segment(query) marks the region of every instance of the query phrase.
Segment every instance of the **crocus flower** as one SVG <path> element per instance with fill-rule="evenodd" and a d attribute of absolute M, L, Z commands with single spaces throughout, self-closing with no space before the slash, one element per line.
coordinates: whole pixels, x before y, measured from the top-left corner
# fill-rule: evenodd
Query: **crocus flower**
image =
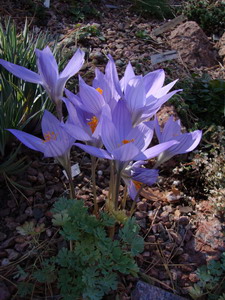
<path fill-rule="evenodd" d="M 138 201 L 137 195 L 138 191 L 143 183 L 148 185 L 152 185 L 153 184 L 157 181 L 158 175 L 158 170 L 154 169 L 149 169 L 141 167 L 143 165 L 147 163 L 144 161 L 138 161 L 134 163 L 131 163 L 121 171 L 121 176 L 128 188 L 128 193 L 130 197 L 134 200 Z"/>
<path fill-rule="evenodd" d="M 101 149 L 89 145 L 85 145 L 78 143 L 74 143 L 79 147 L 91 155 L 116 161 L 118 170 L 122 170 L 125 165 L 130 161 L 135 160 L 133 161 L 149 159 L 154 157 L 171 146 L 176 142 L 172 141 L 166 142 L 147 149 L 151 141 L 153 134 L 153 130 L 151 129 L 149 124 L 140 124 L 135 127 L 132 126 L 131 115 L 127 108 L 124 100 L 119 100 L 113 112 L 111 119 L 106 116 L 103 117 L 103 125 L 101 131 L 101 135 L 103 143 L 106 149 Z"/>
<path fill-rule="evenodd" d="M 105 74 L 101 73 L 97 68 L 96 72 L 96 76 L 93 82 L 93 87 L 99 87 L 103 90 L 103 94 L 112 111 L 119 99 L 124 99 L 129 110 L 132 116 L 132 124 L 136 125 L 151 118 L 160 108 L 163 104 L 180 90 L 169 92 L 178 80 L 176 80 L 164 86 L 163 86 L 165 79 L 165 74 L 164 70 L 158 70 L 151 72 L 144 76 L 140 75 L 140 76 L 135 75 L 134 70 L 129 62 L 127 66 L 123 77 L 120 81 L 117 73 L 116 66 L 112 57 L 108 55 L 109 60 L 105 70 Z"/>
<path fill-rule="evenodd" d="M 78 72 L 82 66 L 84 62 L 84 57 L 85 53 L 79 49 L 76 52 L 70 60 L 64 70 L 59 74 L 58 67 L 57 63 L 49 47 L 47 47 L 42 50 L 36 49 L 37 65 L 38 69 L 38 73 L 36 73 L 23 67 L 9 62 L 2 59 L 0 59 L 0 64 L 4 67 L 10 72 L 14 75 L 24 80 L 32 83 L 41 84 L 45 89 L 51 99 L 55 102 L 58 113 L 60 120 L 62 116 L 61 109 L 61 99 L 65 86 L 67 80 Z"/>
<path fill-rule="evenodd" d="M 13 129 L 8 129 L 11 133 L 15 135 L 20 141 L 28 147 L 34 150 L 39 151 L 43 153 L 45 157 L 53 157 L 57 158 L 60 162 L 64 166 L 68 159 L 70 150 L 75 140 L 61 127 L 61 123 L 56 117 L 46 110 L 45 111 L 42 120 L 41 124 L 43 136 L 43 139 L 36 137 L 32 135 L 19 130 Z"/>
<path fill-rule="evenodd" d="M 202 135 L 202 131 L 198 130 L 188 133 L 181 133 L 181 125 L 180 120 L 175 121 L 173 120 L 173 116 L 171 116 L 164 126 L 163 130 L 161 132 L 157 117 L 155 120 L 155 131 L 158 139 L 160 143 L 168 142 L 169 141 L 173 140 L 177 141 L 177 144 L 175 144 L 161 153 L 158 157 L 155 167 L 157 167 L 161 164 L 165 162 L 175 155 L 187 153 L 195 149 L 198 145 L 201 139 Z"/>
<path fill-rule="evenodd" d="M 80 78 L 80 85 L 79 83 L 80 90 L 78 95 L 75 95 L 69 91 L 65 90 L 67 98 L 62 98 L 66 105 L 69 115 L 67 123 L 64 125 L 64 129 L 75 138 L 81 141 L 86 141 L 90 145 L 98 147 L 102 147 L 101 137 L 100 135 L 102 123 L 102 118 L 105 114 L 110 118 L 110 108 L 106 102 L 105 102 L 100 89 L 99 90 L 89 86 Z M 81 130 L 76 130 L 78 126 Z"/>

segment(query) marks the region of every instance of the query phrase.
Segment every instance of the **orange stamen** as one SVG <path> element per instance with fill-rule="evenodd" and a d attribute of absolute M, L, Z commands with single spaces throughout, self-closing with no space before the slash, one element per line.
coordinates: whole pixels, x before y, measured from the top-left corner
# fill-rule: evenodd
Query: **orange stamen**
<path fill-rule="evenodd" d="M 132 180 L 137 190 L 139 190 L 141 188 L 142 184 L 142 183 L 138 181 Z"/>
<path fill-rule="evenodd" d="M 96 91 L 97 91 L 102 95 L 103 94 L 103 90 L 102 89 L 98 87 L 97 89 L 96 87 Z"/>
<path fill-rule="evenodd" d="M 98 124 L 98 120 L 96 116 L 94 116 L 90 119 L 92 120 L 87 123 L 90 127 L 92 132 L 93 134 Z"/>
<path fill-rule="evenodd" d="M 127 141 L 126 139 L 122 141 L 122 144 L 126 144 L 134 141 L 134 139 L 128 140 Z"/>
<path fill-rule="evenodd" d="M 52 140 L 56 140 L 57 138 L 57 134 L 56 133 L 52 131 L 52 132 L 49 131 L 43 135 L 44 137 L 43 143 L 48 142 Z"/>

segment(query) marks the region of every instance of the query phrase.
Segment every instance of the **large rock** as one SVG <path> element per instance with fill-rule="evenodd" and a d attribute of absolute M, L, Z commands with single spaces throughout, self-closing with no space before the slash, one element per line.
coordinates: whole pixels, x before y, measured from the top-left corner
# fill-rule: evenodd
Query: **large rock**
<path fill-rule="evenodd" d="M 185 300 L 185 298 L 179 296 L 166 291 L 162 289 L 146 283 L 142 281 L 138 281 L 136 287 L 131 296 L 131 300 Z"/>
<path fill-rule="evenodd" d="M 223 62 L 225 66 L 225 32 L 220 39 L 218 43 L 217 49 L 218 47 L 218 53 L 221 58 L 223 58 Z"/>
<path fill-rule="evenodd" d="M 171 48 L 178 51 L 182 59 L 188 66 L 193 67 L 203 67 L 201 66 L 209 67 L 213 66 L 217 63 L 213 49 L 207 37 L 203 31 L 198 25 L 197 22 L 189 21 L 179 26 L 174 30 L 171 33 L 169 37 L 169 41 Z"/>

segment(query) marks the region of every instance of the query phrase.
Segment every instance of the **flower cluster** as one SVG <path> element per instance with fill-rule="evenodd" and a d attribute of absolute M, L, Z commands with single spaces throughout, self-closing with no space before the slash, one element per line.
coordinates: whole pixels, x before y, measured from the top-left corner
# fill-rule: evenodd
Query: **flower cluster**
<path fill-rule="evenodd" d="M 123 77 L 120 81 L 113 58 L 109 55 L 104 74 L 96 67 L 95 76 L 91 87 L 79 76 L 79 91 L 76 95 L 65 89 L 66 81 L 81 69 L 84 61 L 84 54 L 81 50 L 77 51 L 63 71 L 59 74 L 57 64 L 53 55 L 48 47 L 43 50 L 36 50 L 38 74 L 24 68 L 5 61 L 0 60 L 1 65 L 18 77 L 31 82 L 43 85 L 49 96 L 56 105 L 58 119 L 49 112 L 45 111 L 42 122 L 43 140 L 15 129 L 9 129 L 19 140 L 32 149 L 43 152 L 45 157 L 56 157 L 64 167 L 68 170 L 69 153 L 72 145 L 75 145 L 93 156 L 109 160 L 111 165 L 111 179 L 109 200 L 116 211 L 118 204 L 118 193 L 121 177 L 127 187 L 130 197 L 134 200 L 138 200 L 138 190 L 143 183 L 150 185 L 156 182 L 158 174 L 157 167 L 175 155 L 191 151 L 199 144 L 202 133 L 198 130 L 188 133 L 182 133 L 180 121 L 174 121 L 172 116 L 161 131 L 156 115 L 157 112 L 165 102 L 178 92 L 178 90 L 170 91 L 177 81 L 164 85 L 165 73 L 162 69 L 151 72 L 144 76 L 136 75 L 130 63 L 127 66 Z M 155 168 L 151 170 L 144 167 L 146 160 L 157 157 Z M 68 117 L 65 123 L 63 120 L 62 109 L 62 101 L 66 105 L 68 112 Z M 160 144 L 149 147 L 155 131 Z"/>

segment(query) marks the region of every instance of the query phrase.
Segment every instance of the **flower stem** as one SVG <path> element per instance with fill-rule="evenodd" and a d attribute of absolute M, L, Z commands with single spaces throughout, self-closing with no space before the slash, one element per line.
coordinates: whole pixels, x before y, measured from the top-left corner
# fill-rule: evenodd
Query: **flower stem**
<path fill-rule="evenodd" d="M 96 167 L 96 157 L 92 156 L 91 157 L 91 163 L 92 161 L 91 168 L 92 183 L 93 187 L 92 185 L 93 192 L 94 202 L 94 213 L 97 218 L 98 212 L 97 195 L 96 188 L 96 173 L 95 175 Z"/>
<path fill-rule="evenodd" d="M 116 174 L 115 188 L 114 203 L 114 207 L 116 211 L 118 209 L 118 205 L 119 191 L 120 185 L 121 173 L 119 170 Z"/>

